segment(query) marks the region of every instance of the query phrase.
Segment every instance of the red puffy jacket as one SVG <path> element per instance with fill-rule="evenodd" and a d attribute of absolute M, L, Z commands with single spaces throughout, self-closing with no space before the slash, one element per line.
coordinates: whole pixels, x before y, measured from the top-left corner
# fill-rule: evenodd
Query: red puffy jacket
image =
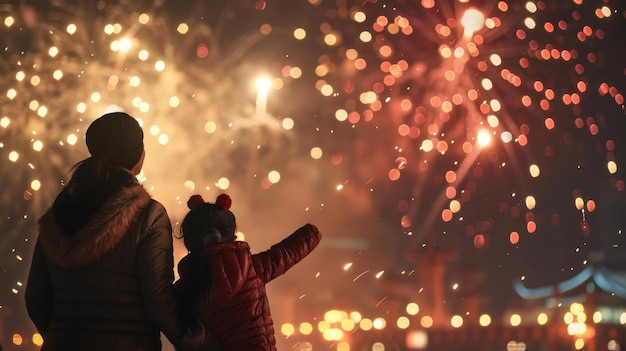
<path fill-rule="evenodd" d="M 265 284 L 283 274 L 306 256 L 317 246 L 321 239 L 321 234 L 315 225 L 306 224 L 279 243 L 272 246 L 269 250 L 252 255 L 248 243 L 241 241 L 219 243 L 210 246 L 208 250 L 212 269 L 213 297 L 209 310 L 205 311 L 208 323 L 205 327 L 218 337 L 223 350 L 251 351 L 258 350 L 276 350 L 276 341 Z M 180 279 L 177 284 L 187 279 L 202 279 L 185 274 L 187 261 L 184 257 L 179 264 Z M 178 297 L 184 299 L 184 295 Z"/>

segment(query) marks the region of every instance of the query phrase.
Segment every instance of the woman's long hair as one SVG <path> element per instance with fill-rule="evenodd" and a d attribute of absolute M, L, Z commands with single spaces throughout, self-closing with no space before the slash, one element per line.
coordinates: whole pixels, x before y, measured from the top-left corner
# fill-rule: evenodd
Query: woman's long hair
<path fill-rule="evenodd" d="M 63 190 L 56 199 L 53 205 L 55 218 L 57 222 L 70 236 L 86 224 L 108 198 L 120 188 L 137 184 L 136 178 L 126 169 L 119 167 L 110 167 L 105 155 L 95 155 L 81 161 L 71 168 L 72 175 Z"/>

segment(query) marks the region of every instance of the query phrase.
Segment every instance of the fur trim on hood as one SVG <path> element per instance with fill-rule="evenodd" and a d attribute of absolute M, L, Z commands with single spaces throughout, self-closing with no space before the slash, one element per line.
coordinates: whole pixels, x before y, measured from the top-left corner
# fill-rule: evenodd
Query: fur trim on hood
<path fill-rule="evenodd" d="M 52 207 L 39 219 L 39 237 L 44 253 L 57 265 L 68 268 L 83 267 L 96 261 L 114 249 L 126 234 L 141 212 L 152 200 L 142 184 L 123 188 L 112 195 L 102 206 L 99 212 L 94 215 L 88 223 L 71 237 L 63 231 L 55 221 Z"/>

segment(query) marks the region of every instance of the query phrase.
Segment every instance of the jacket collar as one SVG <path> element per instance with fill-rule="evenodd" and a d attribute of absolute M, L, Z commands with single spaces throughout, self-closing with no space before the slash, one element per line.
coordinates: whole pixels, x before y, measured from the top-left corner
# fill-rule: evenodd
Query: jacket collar
<path fill-rule="evenodd" d="M 54 219 L 53 209 L 51 207 L 39 220 L 39 239 L 43 250 L 54 263 L 61 266 L 71 268 L 82 267 L 95 262 L 114 249 L 127 233 L 142 210 L 152 201 L 150 196 L 141 184 L 123 188 L 115 193 L 107 200 L 103 204 L 98 213 L 94 215 L 86 225 L 70 237 L 61 229 Z"/>

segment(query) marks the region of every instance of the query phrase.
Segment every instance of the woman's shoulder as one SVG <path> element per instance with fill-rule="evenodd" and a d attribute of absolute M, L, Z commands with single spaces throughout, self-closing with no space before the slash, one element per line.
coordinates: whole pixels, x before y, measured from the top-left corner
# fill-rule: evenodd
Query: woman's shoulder
<path fill-rule="evenodd" d="M 147 205 L 146 208 L 151 211 L 156 212 L 162 212 L 167 213 L 167 210 L 163 204 L 157 200 L 153 198 L 150 198 L 150 200 Z"/>
<path fill-rule="evenodd" d="M 165 206 L 159 201 L 151 197 L 145 202 L 142 213 L 143 212 L 145 217 L 147 217 L 149 222 L 157 218 L 161 217 L 165 217 L 169 218 L 168 212 Z"/>

